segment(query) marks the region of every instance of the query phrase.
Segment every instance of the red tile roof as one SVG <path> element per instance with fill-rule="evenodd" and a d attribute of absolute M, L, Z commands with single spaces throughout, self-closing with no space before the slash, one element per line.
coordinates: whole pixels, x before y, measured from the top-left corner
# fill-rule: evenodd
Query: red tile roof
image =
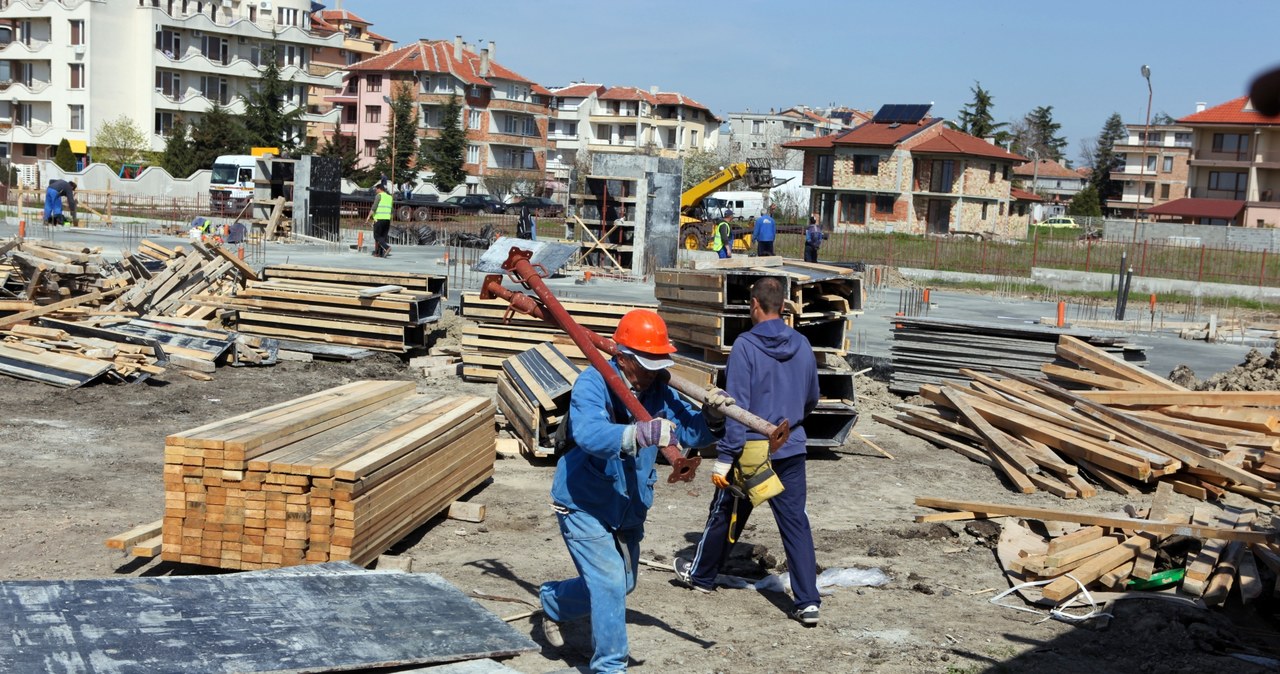
<path fill-rule="evenodd" d="M 657 103 L 660 105 L 678 105 L 710 111 L 710 108 L 678 92 L 659 92 L 657 95 Z"/>
<path fill-rule="evenodd" d="M 537 83 L 533 83 L 531 87 L 532 94 L 549 97 L 553 94 L 550 90 Z"/>
<path fill-rule="evenodd" d="M 877 146 L 881 147 L 894 146 L 904 141 L 924 129 L 941 122 L 941 118 L 925 119 L 918 124 L 890 124 L 869 122 L 860 125 L 846 132 L 836 135 L 833 142 L 837 145 Z"/>
<path fill-rule="evenodd" d="M 1067 168 L 1056 162 L 1049 159 L 1040 159 L 1038 170 L 1033 163 L 1029 161 L 1014 167 L 1013 173 L 1018 176 L 1031 178 L 1037 176 L 1045 178 L 1081 179 L 1082 175 L 1071 169 Z"/>
<path fill-rule="evenodd" d="M 800 140 L 783 143 L 782 147 L 790 149 L 828 149 L 834 147 L 834 141 L 842 134 L 836 133 L 831 133 Z"/>
<path fill-rule="evenodd" d="M 1026 157 L 1009 152 L 984 140 L 956 130 L 944 127 L 940 134 L 912 147 L 911 152 L 916 153 L 926 153 L 957 154 L 1015 161 L 1025 161 Z"/>
<path fill-rule="evenodd" d="M 610 88 L 605 92 L 597 97 L 600 100 L 645 101 L 653 105 L 657 105 L 657 97 L 652 94 L 648 91 L 634 87 L 628 87 L 619 86 Z"/>
<path fill-rule="evenodd" d="M 1227 102 L 1181 118 L 1176 121 L 1181 124 L 1232 124 L 1265 125 L 1271 126 L 1280 125 L 1280 116 L 1266 116 L 1252 109 L 1248 95 L 1231 100 Z"/>
<path fill-rule="evenodd" d="M 347 10 L 331 9 L 326 9 L 313 14 L 313 17 L 318 16 L 328 22 L 343 22 L 356 23 L 366 25 L 372 25 L 367 21 Z"/>
<path fill-rule="evenodd" d="M 1233 200 L 1194 198 L 1184 198 L 1167 202 L 1144 210 L 1148 215 L 1167 215 L 1194 218 L 1210 218 L 1230 220 L 1236 219 L 1244 209 L 1246 202 Z"/>
<path fill-rule="evenodd" d="M 479 75 L 481 57 L 473 52 L 463 49 L 461 61 L 453 58 L 454 46 L 452 42 L 441 40 L 433 41 L 421 40 L 415 43 L 387 53 L 372 57 L 348 67 L 348 71 L 365 71 L 378 72 L 397 71 L 404 72 L 421 71 L 452 74 L 468 84 L 492 86 L 491 81 Z M 534 84 L 529 80 L 491 60 L 489 78 Z"/>
<path fill-rule="evenodd" d="M 1043 198 L 1034 193 L 1011 186 L 1010 195 L 1012 199 L 1026 201 L 1043 201 Z"/>
<path fill-rule="evenodd" d="M 607 88 L 601 84 L 597 84 L 580 83 L 557 88 L 551 90 L 553 95 L 563 98 L 574 97 L 588 97 L 593 93 L 598 95 L 606 91 Z"/>

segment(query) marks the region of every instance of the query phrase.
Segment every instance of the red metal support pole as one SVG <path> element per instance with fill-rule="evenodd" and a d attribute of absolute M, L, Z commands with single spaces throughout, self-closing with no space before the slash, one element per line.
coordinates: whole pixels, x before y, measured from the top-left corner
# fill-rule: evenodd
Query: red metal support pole
<path fill-rule="evenodd" d="M 513 248 L 504 266 L 516 281 L 534 291 L 542 301 L 542 305 L 526 294 L 509 290 L 501 285 L 501 276 L 493 275 L 486 277 L 482 286 L 481 298 L 499 297 L 509 302 L 513 310 L 538 318 L 566 332 L 604 378 L 608 385 L 638 421 L 646 421 L 652 418 L 631 392 L 630 388 L 601 355 L 601 350 L 616 356 L 617 348 L 615 343 L 577 324 L 545 285 L 537 268 L 529 262 L 530 252 Z M 726 416 L 740 422 L 768 438 L 774 450 L 789 438 L 789 423 L 774 425 L 738 406 L 730 406 L 724 410 Z M 675 445 L 660 450 L 674 468 L 668 482 L 691 480 L 701 459 L 697 457 L 684 457 Z M 706 400 L 707 390 L 668 371 L 668 383 L 674 388 L 702 403 Z"/>

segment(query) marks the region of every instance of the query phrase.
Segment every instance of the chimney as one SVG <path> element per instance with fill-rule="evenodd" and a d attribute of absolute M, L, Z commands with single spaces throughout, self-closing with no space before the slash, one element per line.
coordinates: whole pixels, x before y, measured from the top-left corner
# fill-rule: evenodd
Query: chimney
<path fill-rule="evenodd" d="M 496 61 L 496 41 L 491 40 L 488 42 L 489 58 Z"/>
<path fill-rule="evenodd" d="M 456 35 L 454 40 L 453 57 L 455 61 L 461 61 L 462 57 L 463 43 L 461 35 Z"/>
<path fill-rule="evenodd" d="M 490 53 L 488 47 L 482 49 L 480 53 L 479 76 L 483 78 L 489 76 L 490 66 Z"/>
<path fill-rule="evenodd" d="M 1206 109 L 1207 103 L 1205 102 L 1196 102 L 1195 107 L 1195 112 L 1198 113 L 1202 112 Z"/>

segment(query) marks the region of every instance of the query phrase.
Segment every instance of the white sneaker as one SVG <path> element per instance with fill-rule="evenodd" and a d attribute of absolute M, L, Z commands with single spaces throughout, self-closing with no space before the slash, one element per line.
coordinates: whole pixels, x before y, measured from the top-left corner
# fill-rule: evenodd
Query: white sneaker
<path fill-rule="evenodd" d="M 540 623 L 543 636 L 547 643 L 554 648 L 560 648 L 564 646 L 564 642 L 559 623 L 547 617 L 544 612 L 542 615 Z"/>
<path fill-rule="evenodd" d="M 815 605 L 811 605 L 794 611 L 791 615 L 791 617 L 806 627 L 816 626 L 819 621 L 819 607 Z"/>
<path fill-rule="evenodd" d="M 688 588 L 699 592 L 708 594 L 712 593 L 714 589 L 701 586 L 695 583 L 692 577 L 693 565 L 692 561 L 682 558 L 676 558 L 674 565 L 674 572 L 678 583 Z"/>

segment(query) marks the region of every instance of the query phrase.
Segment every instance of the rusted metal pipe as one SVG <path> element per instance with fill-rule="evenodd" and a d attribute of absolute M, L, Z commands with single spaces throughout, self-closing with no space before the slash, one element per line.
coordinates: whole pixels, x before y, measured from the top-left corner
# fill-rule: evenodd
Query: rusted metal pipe
<path fill-rule="evenodd" d="M 544 321 L 556 328 L 561 327 L 542 307 L 536 300 L 526 294 L 510 290 L 501 286 L 501 275 L 489 275 L 482 285 L 481 297 L 485 299 L 499 298 L 508 302 L 515 311 Z M 776 425 L 735 404 L 723 408 L 724 416 L 739 422 L 768 439 L 771 451 L 775 451 L 789 439 L 789 421 L 784 419 L 782 423 Z M 706 388 L 690 380 L 668 371 L 668 382 L 672 387 L 701 404 L 705 404 L 708 393 Z M 584 328 L 596 348 L 611 355 L 617 355 L 617 346 L 612 340 Z"/>

